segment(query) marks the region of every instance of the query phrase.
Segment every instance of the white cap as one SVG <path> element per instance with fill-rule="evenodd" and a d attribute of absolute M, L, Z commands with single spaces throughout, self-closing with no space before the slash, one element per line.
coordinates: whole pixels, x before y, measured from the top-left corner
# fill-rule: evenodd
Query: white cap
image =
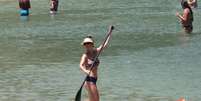
<path fill-rule="evenodd" d="M 86 43 L 92 43 L 93 44 L 94 43 L 92 39 L 87 37 L 88 38 L 85 38 L 81 44 L 84 45 Z"/>

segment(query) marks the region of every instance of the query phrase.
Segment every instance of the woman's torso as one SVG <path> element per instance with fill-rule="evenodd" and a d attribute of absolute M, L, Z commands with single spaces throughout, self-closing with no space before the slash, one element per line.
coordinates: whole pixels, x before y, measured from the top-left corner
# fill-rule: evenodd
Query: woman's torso
<path fill-rule="evenodd" d="M 189 8 L 184 9 L 189 11 L 187 16 L 187 20 L 185 21 L 183 21 L 183 26 L 186 27 L 192 26 L 193 19 L 193 15 Z"/>
<path fill-rule="evenodd" d="M 100 62 L 98 58 L 96 58 L 97 54 L 97 50 L 95 48 L 93 51 L 84 53 L 86 54 L 86 56 L 85 65 L 87 70 L 90 70 L 91 68 L 91 72 L 89 76 L 96 77 L 97 77 L 97 73 L 98 67 Z"/>

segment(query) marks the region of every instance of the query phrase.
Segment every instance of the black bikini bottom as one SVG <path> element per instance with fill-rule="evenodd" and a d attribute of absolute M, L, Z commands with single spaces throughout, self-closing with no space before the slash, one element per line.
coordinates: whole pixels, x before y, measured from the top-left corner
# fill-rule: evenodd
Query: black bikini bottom
<path fill-rule="evenodd" d="M 86 79 L 87 82 L 93 82 L 91 83 L 96 84 L 97 80 L 97 78 L 89 76 L 87 76 Z"/>

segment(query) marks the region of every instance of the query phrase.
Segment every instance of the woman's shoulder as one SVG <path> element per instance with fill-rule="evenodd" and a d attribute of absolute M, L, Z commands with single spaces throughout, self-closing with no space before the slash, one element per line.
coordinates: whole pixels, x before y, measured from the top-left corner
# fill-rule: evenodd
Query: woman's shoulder
<path fill-rule="evenodd" d="M 189 13 L 190 11 L 190 9 L 189 8 L 185 8 L 184 11 L 184 13 Z"/>
<path fill-rule="evenodd" d="M 97 53 L 98 49 L 99 48 L 94 48 L 94 52 L 95 50 Z"/>
<path fill-rule="evenodd" d="M 86 58 L 87 57 L 87 53 L 83 53 L 82 56 L 82 58 Z"/>

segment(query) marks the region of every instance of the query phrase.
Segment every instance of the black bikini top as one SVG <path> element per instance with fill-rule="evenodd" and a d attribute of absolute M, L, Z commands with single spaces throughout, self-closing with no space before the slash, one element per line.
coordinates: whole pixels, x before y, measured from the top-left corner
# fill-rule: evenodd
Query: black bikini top
<path fill-rule="evenodd" d="M 95 60 L 95 59 L 97 55 L 97 51 L 95 49 L 92 54 L 88 53 L 86 53 L 87 57 L 87 67 L 92 67 L 93 64 L 93 67 L 97 67 L 98 66 L 100 62 L 98 58 Z"/>

